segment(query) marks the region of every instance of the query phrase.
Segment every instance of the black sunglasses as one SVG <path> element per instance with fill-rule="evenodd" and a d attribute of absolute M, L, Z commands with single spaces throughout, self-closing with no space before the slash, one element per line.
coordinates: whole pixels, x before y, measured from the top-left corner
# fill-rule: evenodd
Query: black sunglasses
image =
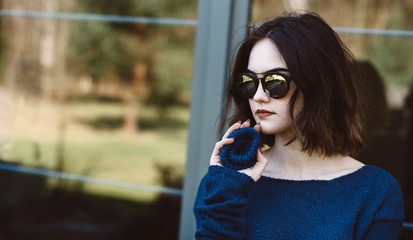
<path fill-rule="evenodd" d="M 284 68 L 275 68 L 264 73 L 263 77 L 259 78 L 251 71 L 247 70 L 247 72 L 240 73 L 238 79 L 236 86 L 238 91 L 240 95 L 246 98 L 253 98 L 258 88 L 260 79 L 265 92 L 267 90 L 271 98 L 278 99 L 285 97 L 289 90 L 290 86 L 290 76 L 282 72 L 289 71 Z"/>

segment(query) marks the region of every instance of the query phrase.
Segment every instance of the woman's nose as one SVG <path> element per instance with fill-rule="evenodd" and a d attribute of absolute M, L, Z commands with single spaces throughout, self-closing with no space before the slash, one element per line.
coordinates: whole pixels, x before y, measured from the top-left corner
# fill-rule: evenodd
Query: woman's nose
<path fill-rule="evenodd" d="M 255 102 L 269 102 L 270 100 L 269 94 L 265 91 L 262 85 L 261 81 L 259 81 L 259 84 L 256 92 L 253 98 Z"/>

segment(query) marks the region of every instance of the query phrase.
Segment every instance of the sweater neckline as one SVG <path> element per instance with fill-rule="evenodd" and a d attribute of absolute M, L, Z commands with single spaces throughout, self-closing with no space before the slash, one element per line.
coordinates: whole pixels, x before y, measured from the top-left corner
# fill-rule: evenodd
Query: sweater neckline
<path fill-rule="evenodd" d="M 262 176 L 261 178 L 270 180 L 274 180 L 284 182 L 288 182 L 293 183 L 298 182 L 296 183 L 301 183 L 308 182 L 306 183 L 315 182 L 332 182 L 346 179 L 354 176 L 359 174 L 367 168 L 368 168 L 368 165 L 365 165 L 352 172 L 339 176 L 338 177 L 326 180 L 327 179 L 301 179 L 303 180 L 293 179 L 277 178 L 266 176 Z"/>

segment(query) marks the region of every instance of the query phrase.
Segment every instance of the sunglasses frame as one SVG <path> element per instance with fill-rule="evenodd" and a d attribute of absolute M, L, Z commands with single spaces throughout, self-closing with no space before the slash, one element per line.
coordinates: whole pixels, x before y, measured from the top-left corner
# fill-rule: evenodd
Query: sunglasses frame
<path fill-rule="evenodd" d="M 255 94 L 258 89 L 259 83 L 260 80 L 265 92 L 268 92 L 271 98 L 278 99 L 285 97 L 290 89 L 291 76 L 281 72 L 288 72 L 288 69 L 282 68 L 276 68 L 270 70 L 263 73 L 258 73 L 263 75 L 260 79 L 257 75 L 257 74 L 249 70 L 245 71 L 247 72 L 242 72 L 239 74 L 237 79 L 240 79 L 245 75 L 251 78 L 253 81 L 255 89 L 254 94 Z M 285 81 L 287 85 L 287 89 L 284 95 L 279 97 L 274 97 L 274 93 L 273 95 L 269 90 L 265 88 L 265 85 L 263 81 L 265 78 L 274 74 L 275 74 L 282 77 Z M 243 82 L 238 81 L 236 85 L 237 89 L 241 96 L 245 97 L 246 98 L 252 98 L 254 97 L 245 96 L 245 94 L 242 94 L 240 89 Z"/>

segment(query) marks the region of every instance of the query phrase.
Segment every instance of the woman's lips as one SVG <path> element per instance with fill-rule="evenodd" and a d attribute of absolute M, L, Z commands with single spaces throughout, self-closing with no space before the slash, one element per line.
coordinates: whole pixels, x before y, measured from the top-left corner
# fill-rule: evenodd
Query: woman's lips
<path fill-rule="evenodd" d="M 260 118 L 264 118 L 273 115 L 271 114 L 275 114 L 274 113 L 264 109 L 259 109 L 256 111 L 256 115 Z"/>

